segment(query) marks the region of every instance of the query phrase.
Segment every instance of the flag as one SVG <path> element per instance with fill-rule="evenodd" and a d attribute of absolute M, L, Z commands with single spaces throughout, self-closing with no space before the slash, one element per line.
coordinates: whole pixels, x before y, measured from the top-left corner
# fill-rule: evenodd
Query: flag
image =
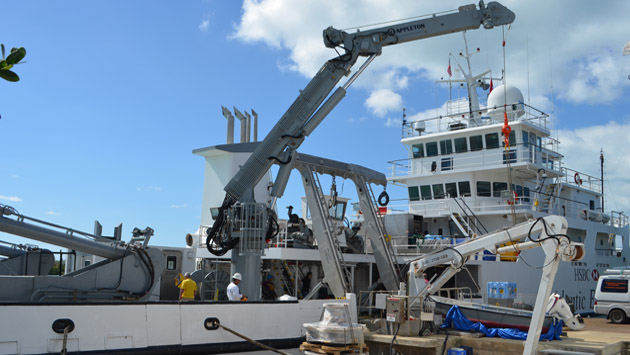
<path fill-rule="evenodd" d="M 489 93 L 491 93 L 493 89 L 493 81 L 491 78 L 491 82 L 489 88 Z"/>
<path fill-rule="evenodd" d="M 449 64 L 447 70 L 448 75 L 449 73 L 449 77 L 453 76 L 452 75 L 452 73 L 450 59 L 449 57 Z"/>

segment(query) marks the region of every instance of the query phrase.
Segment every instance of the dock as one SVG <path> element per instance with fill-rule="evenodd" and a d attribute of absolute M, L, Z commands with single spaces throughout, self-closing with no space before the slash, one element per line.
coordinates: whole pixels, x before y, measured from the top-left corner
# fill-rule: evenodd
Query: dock
<path fill-rule="evenodd" d="M 600 355 L 630 355 L 630 324 L 612 324 L 606 318 L 585 318 L 585 328 L 579 331 L 565 330 L 560 340 L 550 341 L 541 341 L 538 346 L 538 354 L 579 355 L 593 354 Z M 392 347 L 401 354 L 439 355 L 448 353 L 448 349 L 455 348 L 470 347 L 475 355 L 514 354 L 522 355 L 525 341 L 496 338 L 487 338 L 478 333 L 470 333 L 448 330 L 448 335 L 441 331 L 437 334 L 421 337 L 415 337 L 397 336 Z M 365 341 L 370 350 L 369 355 L 388 354 L 393 336 L 368 332 L 365 336 Z"/>

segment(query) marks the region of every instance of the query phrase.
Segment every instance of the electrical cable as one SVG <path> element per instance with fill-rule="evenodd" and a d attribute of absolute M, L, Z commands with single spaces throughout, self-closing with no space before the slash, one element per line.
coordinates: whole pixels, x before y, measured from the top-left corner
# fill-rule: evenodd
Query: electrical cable
<path fill-rule="evenodd" d="M 398 322 L 398 326 L 396 331 L 394 335 L 390 344 L 389 350 L 389 354 L 392 355 L 394 355 L 392 351 L 393 349 L 393 344 L 396 338 L 400 328 L 401 324 L 399 323 Z"/>

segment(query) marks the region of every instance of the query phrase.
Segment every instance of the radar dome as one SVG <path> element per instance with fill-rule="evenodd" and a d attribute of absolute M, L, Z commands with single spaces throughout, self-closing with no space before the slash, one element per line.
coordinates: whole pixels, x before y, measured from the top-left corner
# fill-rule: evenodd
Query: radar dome
<path fill-rule="evenodd" d="M 523 95 L 519 89 L 513 86 L 507 86 L 501 85 L 497 87 L 489 94 L 487 103 L 488 109 L 488 114 L 492 116 L 498 115 L 504 112 L 503 106 L 507 104 L 505 111 L 513 118 L 522 116 L 524 113 L 524 100 Z"/>

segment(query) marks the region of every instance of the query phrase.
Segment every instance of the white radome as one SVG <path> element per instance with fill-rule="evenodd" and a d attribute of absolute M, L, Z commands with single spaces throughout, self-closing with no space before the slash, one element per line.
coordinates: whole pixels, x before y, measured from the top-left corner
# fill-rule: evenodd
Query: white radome
<path fill-rule="evenodd" d="M 506 111 L 510 116 L 514 115 L 518 118 L 524 114 L 524 100 L 523 95 L 519 89 L 513 86 L 509 86 L 500 85 L 491 92 L 488 97 L 488 115 L 496 115 L 504 113 L 504 105 L 507 105 Z"/>

